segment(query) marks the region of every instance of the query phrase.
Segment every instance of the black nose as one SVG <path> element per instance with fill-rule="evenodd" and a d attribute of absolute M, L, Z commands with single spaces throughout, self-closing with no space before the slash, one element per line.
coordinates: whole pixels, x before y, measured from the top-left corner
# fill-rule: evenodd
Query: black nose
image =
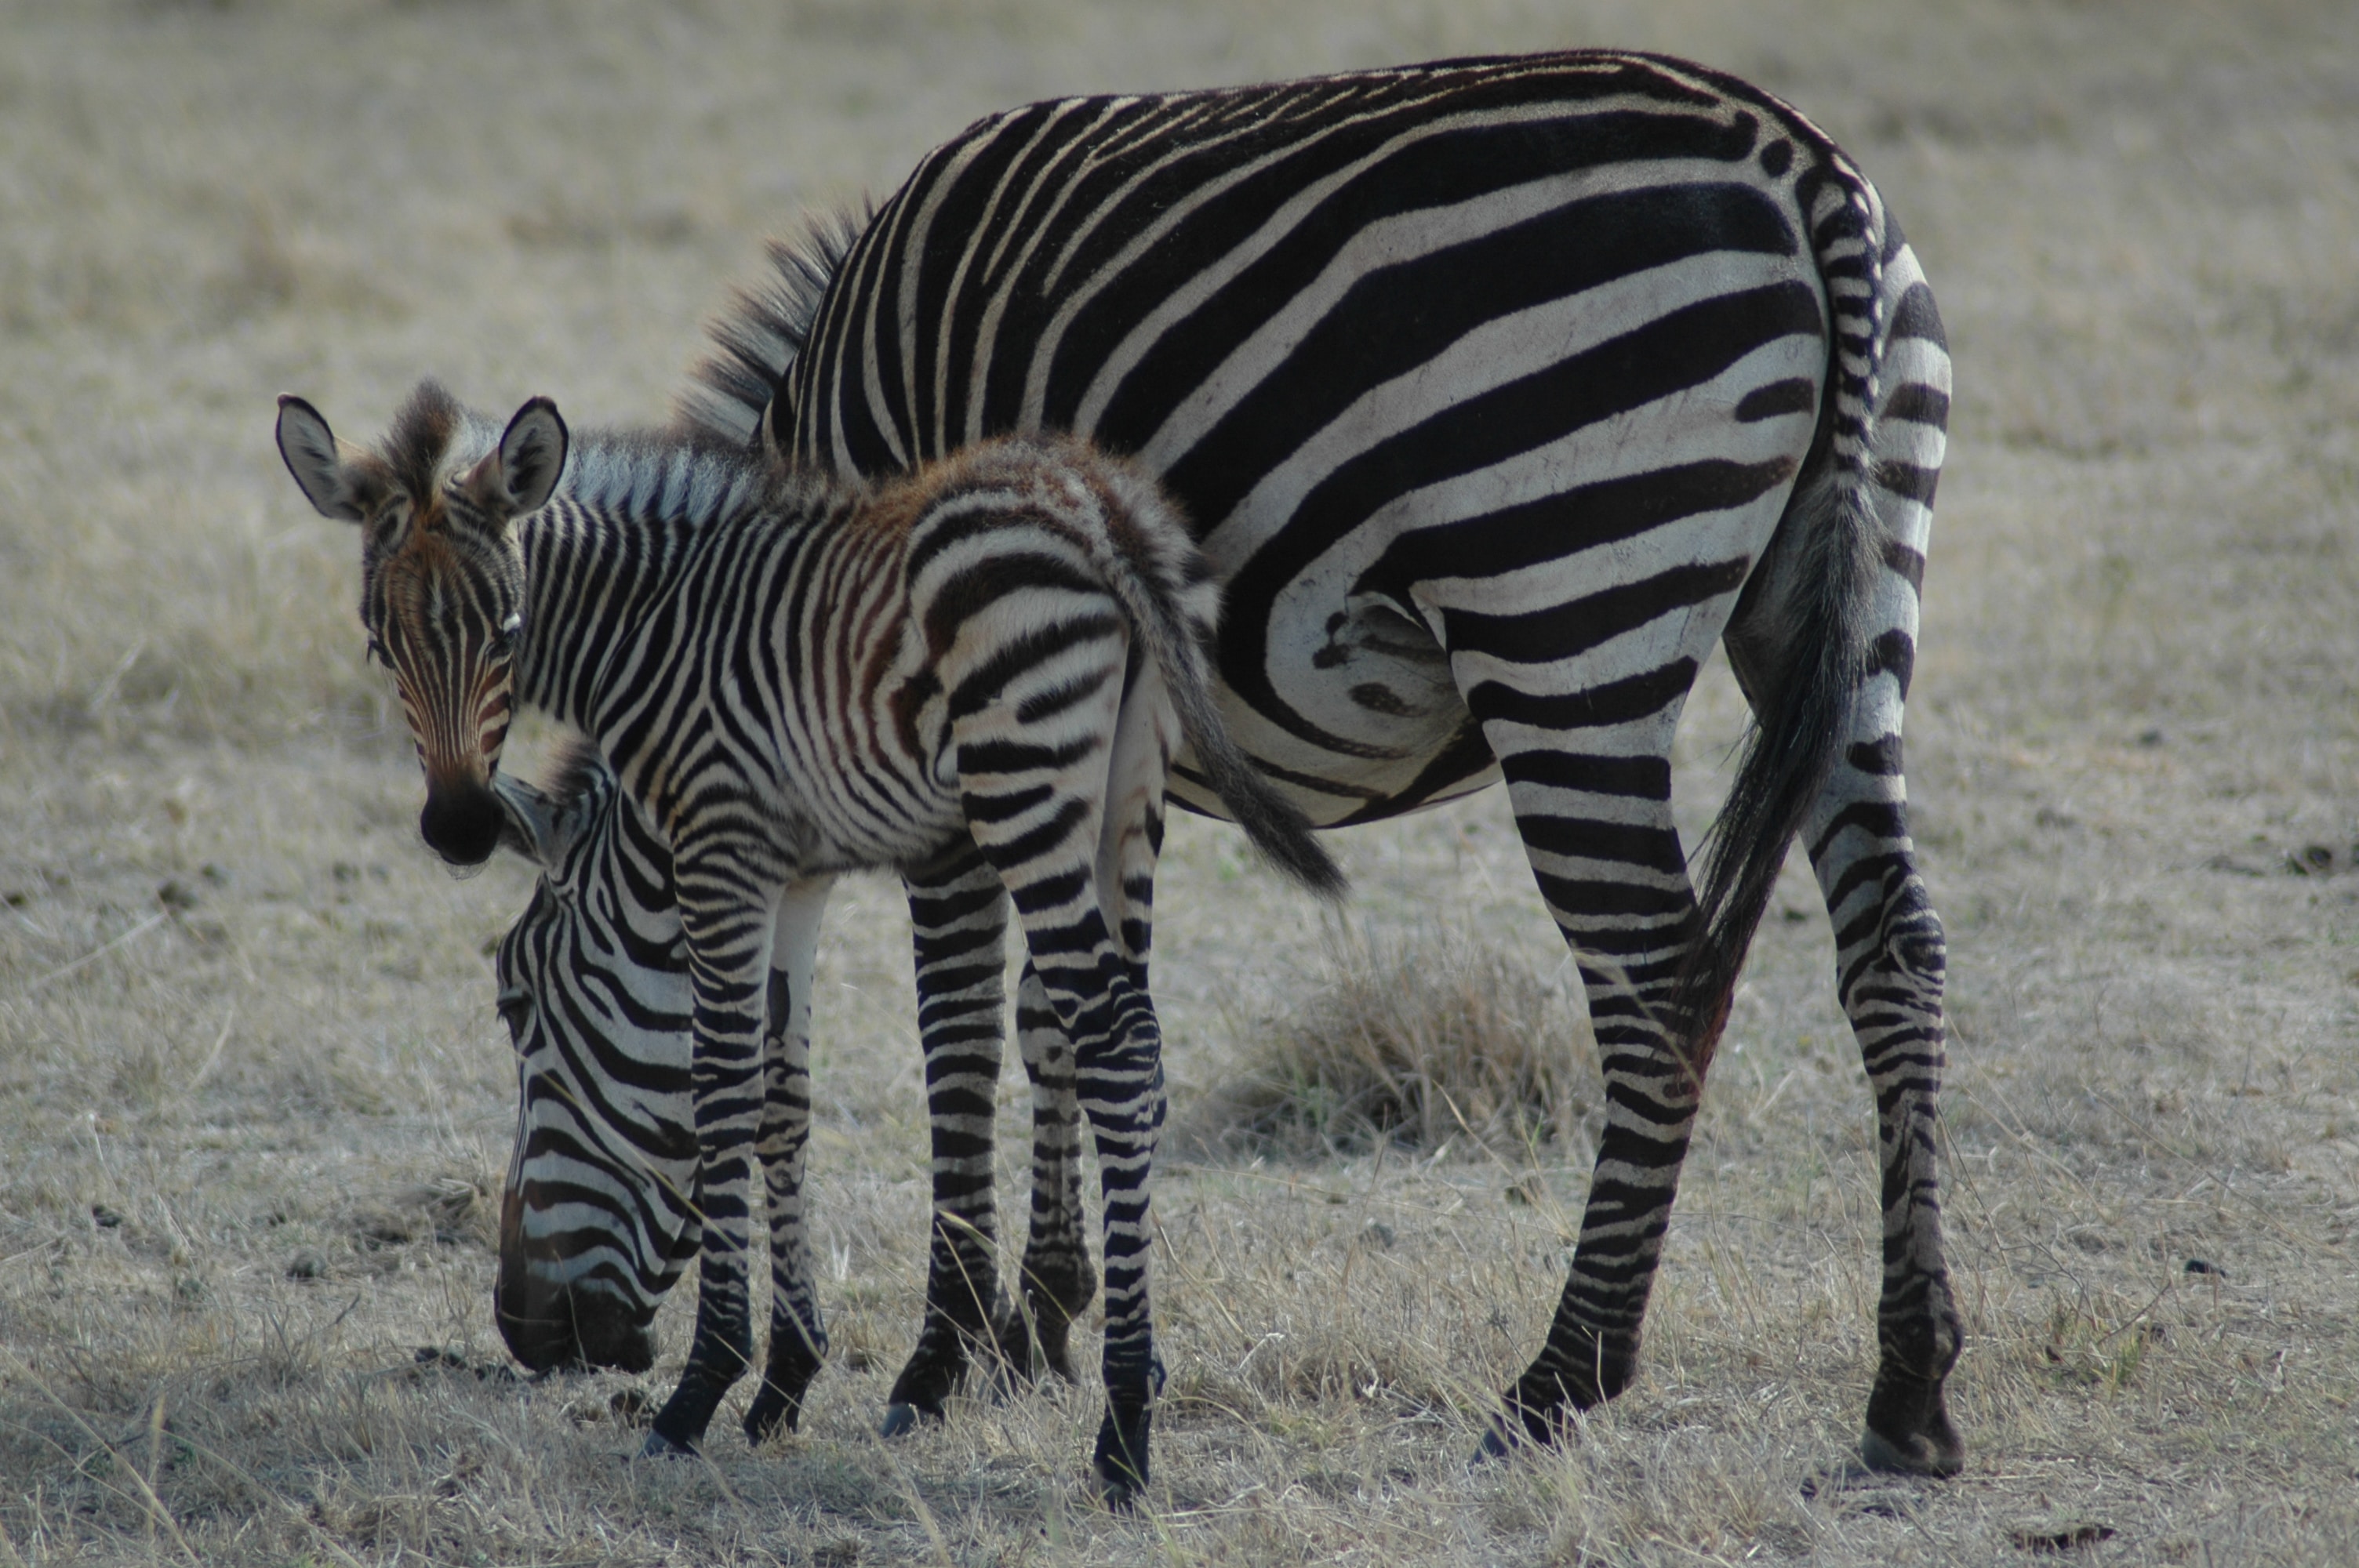
<path fill-rule="evenodd" d="M 488 860 L 497 847 L 504 819 L 496 795 L 488 787 L 465 786 L 430 792 L 420 817 L 420 831 L 426 842 L 449 864 L 477 866 Z"/>

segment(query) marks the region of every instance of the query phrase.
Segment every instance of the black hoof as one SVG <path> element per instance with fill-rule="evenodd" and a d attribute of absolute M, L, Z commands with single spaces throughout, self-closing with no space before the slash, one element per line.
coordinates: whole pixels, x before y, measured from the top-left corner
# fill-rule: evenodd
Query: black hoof
<path fill-rule="evenodd" d="M 1902 1441 L 1890 1440 L 1871 1428 L 1864 1431 L 1860 1444 L 1860 1459 L 1869 1471 L 1886 1475 L 1906 1475 L 1944 1479 L 1958 1476 L 1965 1466 L 1962 1444 L 1952 1433 L 1919 1433 Z"/>
<path fill-rule="evenodd" d="M 1093 1464 L 1102 1499 L 1111 1511 L 1130 1512 L 1147 1483 L 1150 1412 L 1144 1397 L 1136 1400 L 1110 1401 L 1096 1441 Z"/>
<path fill-rule="evenodd" d="M 780 1432 L 793 1432 L 799 1428 L 799 1401 L 766 1384 L 749 1406 L 743 1425 L 749 1444 L 757 1448 Z"/>
<path fill-rule="evenodd" d="M 944 1419 L 940 1411 L 924 1411 L 912 1403 L 890 1403 L 879 1429 L 879 1437 L 889 1440 L 898 1438 L 915 1431 L 924 1421 L 939 1422 Z"/>
<path fill-rule="evenodd" d="M 1512 1435 L 1503 1422 L 1495 1416 L 1470 1462 L 1470 1467 L 1479 1466 L 1511 1457 L 1518 1451 L 1522 1444 Z"/>
<path fill-rule="evenodd" d="M 665 1436 L 659 1432 L 650 1431 L 639 1452 L 639 1457 L 650 1459 L 681 1459 L 697 1457 L 698 1452 L 693 1444 L 676 1441 Z"/>

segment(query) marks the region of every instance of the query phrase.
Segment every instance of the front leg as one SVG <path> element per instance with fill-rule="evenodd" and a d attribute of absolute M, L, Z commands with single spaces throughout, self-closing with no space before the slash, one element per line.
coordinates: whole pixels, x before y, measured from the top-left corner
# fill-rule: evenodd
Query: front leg
<path fill-rule="evenodd" d="M 777 902 L 788 878 L 760 844 L 734 836 L 717 842 L 679 835 L 675 840 L 678 899 L 688 951 L 692 999 L 692 1087 L 699 1150 L 700 1292 L 693 1340 L 680 1382 L 655 1421 L 644 1451 L 650 1455 L 694 1452 L 724 1393 L 749 1367 L 752 1351 L 748 1281 L 752 1171 L 765 1107 L 762 1044 L 768 964 Z"/>
<path fill-rule="evenodd" d="M 779 1429 L 795 1430 L 804 1392 L 824 1360 L 828 1341 L 810 1267 L 803 1189 L 810 1113 L 809 1059 L 813 975 L 821 919 L 832 878 L 797 882 L 779 904 L 772 946 L 764 1039 L 765 1097 L 759 1143 L 769 1221 L 772 1286 L 770 1340 L 765 1375 L 744 1421 L 748 1441 L 758 1445 Z"/>

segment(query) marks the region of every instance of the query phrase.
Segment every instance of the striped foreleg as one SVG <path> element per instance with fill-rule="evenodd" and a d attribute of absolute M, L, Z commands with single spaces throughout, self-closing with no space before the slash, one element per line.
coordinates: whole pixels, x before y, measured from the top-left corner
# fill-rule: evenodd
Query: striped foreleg
<path fill-rule="evenodd" d="M 772 1289 L 770 1339 L 764 1377 L 743 1423 L 749 1442 L 758 1445 L 780 1428 L 796 1429 L 804 1393 L 824 1359 L 828 1342 L 810 1264 L 804 1202 L 804 1178 L 810 1115 L 809 1063 L 815 957 L 830 880 L 817 879 L 792 886 L 777 909 L 765 1011 L 763 1062 L 764 1099 L 758 1146 L 764 1174 L 768 1220 Z"/>
<path fill-rule="evenodd" d="M 1495 1452 L 1523 1437 L 1552 1442 L 1569 1413 L 1618 1395 L 1635 1375 L 1645 1314 L 1721 1018 L 1694 1022 L 1679 1015 L 1670 999 L 1695 923 L 1696 905 L 1670 807 L 1668 745 L 1677 706 L 1617 729 L 1584 730 L 1536 748 L 1529 731 L 1501 723 L 1487 727 L 1541 893 L 1581 968 L 1604 1080 L 1604 1120 L 1576 1250 L 1543 1350 L 1506 1395 L 1508 1425 L 1492 1433 L 1485 1450 Z"/>
<path fill-rule="evenodd" d="M 651 1455 L 695 1452 L 722 1398 L 749 1367 L 753 1346 L 748 1286 L 752 1168 L 764 1111 L 763 1031 L 776 905 L 787 881 L 782 871 L 766 874 L 765 846 L 748 837 L 719 836 L 675 843 L 678 900 L 688 948 L 692 1002 L 692 1091 L 699 1151 L 698 1200 L 701 1223 L 697 1315 L 690 1353 L 678 1386 L 656 1419 L 643 1451 Z"/>
<path fill-rule="evenodd" d="M 930 865 L 904 874 L 911 918 L 931 1142 L 932 1209 L 925 1315 L 917 1346 L 894 1383 L 881 1433 L 890 1438 L 944 1413 L 944 1400 L 964 1377 L 973 1349 L 994 1346 L 992 1326 L 1006 1315 L 996 1267 L 993 1184 L 995 1095 L 1003 1057 L 1006 895 L 998 872 L 968 844 Z"/>

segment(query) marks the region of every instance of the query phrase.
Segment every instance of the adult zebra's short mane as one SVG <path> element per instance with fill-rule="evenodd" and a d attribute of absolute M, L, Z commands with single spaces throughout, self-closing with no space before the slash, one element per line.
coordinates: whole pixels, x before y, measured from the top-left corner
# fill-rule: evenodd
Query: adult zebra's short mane
<path fill-rule="evenodd" d="M 788 372 L 804 346 L 822 296 L 872 214 L 864 206 L 809 220 L 799 239 L 772 238 L 765 245 L 772 271 L 763 282 L 736 290 L 727 309 L 706 327 L 715 349 L 690 370 L 692 384 L 675 402 L 675 425 L 739 448 L 756 445 L 765 410 L 784 387 Z"/>

